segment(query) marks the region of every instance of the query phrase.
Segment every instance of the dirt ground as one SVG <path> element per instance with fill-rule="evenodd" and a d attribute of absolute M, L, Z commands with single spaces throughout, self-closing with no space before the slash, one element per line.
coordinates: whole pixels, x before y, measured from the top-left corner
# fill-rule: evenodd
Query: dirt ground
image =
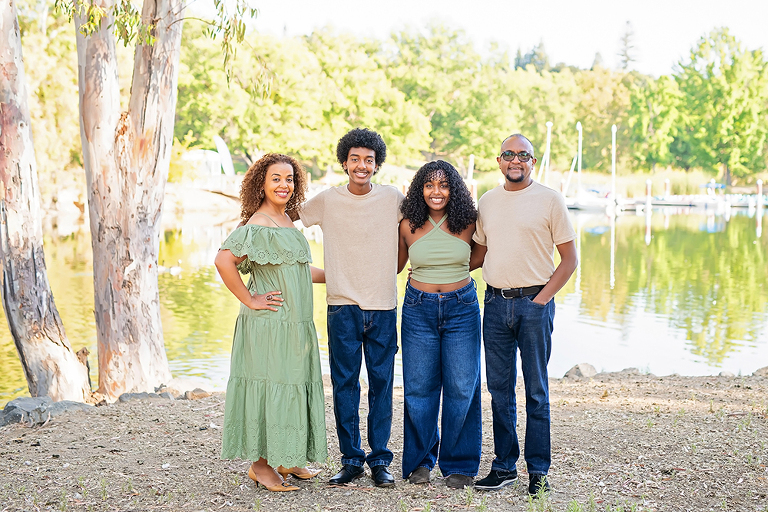
<path fill-rule="evenodd" d="M 612 511 L 646 510 L 659 511 L 768 511 L 768 377 L 658 377 L 627 371 L 581 381 L 551 379 L 553 461 L 549 477 L 554 489 L 549 499 L 529 503 L 526 493 L 528 478 L 521 460 L 519 484 L 494 492 L 449 489 L 435 469 L 430 486 L 414 486 L 399 480 L 402 439 L 402 389 L 395 389 L 395 421 L 390 445 L 396 455 L 391 467 L 399 482 L 393 489 L 376 489 L 369 478 L 357 479 L 357 486 L 329 487 L 326 480 L 340 468 L 329 389 L 326 385 L 326 415 L 331 454 L 317 480 L 295 482 L 302 490 L 291 493 L 273 493 L 256 487 L 246 475 L 248 462 L 219 460 L 224 395 L 219 394 L 200 400 L 148 400 L 120 403 L 62 416 L 39 428 L 13 424 L 0 429 L 0 511 L 69 510 L 120 511 L 168 510 L 175 511 L 422 511 L 495 510 Z M 480 476 L 486 475 L 493 458 L 489 394 L 483 393 L 484 439 Z M 525 429 L 524 417 L 519 420 L 521 440 Z M 521 382 L 517 394 L 523 402 Z"/>

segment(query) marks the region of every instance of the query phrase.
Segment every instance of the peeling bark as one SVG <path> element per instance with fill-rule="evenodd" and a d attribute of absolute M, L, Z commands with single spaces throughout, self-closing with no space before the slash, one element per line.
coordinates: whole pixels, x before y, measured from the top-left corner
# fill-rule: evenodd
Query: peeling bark
<path fill-rule="evenodd" d="M 81 136 L 87 181 L 94 267 L 95 312 L 99 358 L 99 391 L 112 401 L 124 392 L 154 391 L 154 387 L 169 381 L 171 376 L 165 352 L 161 323 L 157 272 L 162 206 L 170 159 L 177 92 L 183 6 L 181 0 L 144 0 L 142 19 L 157 21 L 154 45 L 137 45 L 134 61 L 133 80 L 128 112 L 120 113 L 115 40 L 110 28 L 114 18 L 107 16 L 102 20 L 100 30 L 87 37 L 77 32 L 79 75 Z M 113 0 L 99 2 L 109 12 Z M 85 20 L 76 19 L 76 27 Z"/>
<path fill-rule="evenodd" d="M 15 343 L 32 396 L 48 396 L 55 400 L 70 400 L 83 402 L 91 396 L 91 390 L 87 368 L 73 351 L 67 338 L 49 286 L 43 249 L 42 216 L 28 105 L 20 36 L 15 0 L 5 0 L 9 7 L 0 13 L 0 142 L 0 261 L 2 265 L 2 299 L 10 331 Z"/>

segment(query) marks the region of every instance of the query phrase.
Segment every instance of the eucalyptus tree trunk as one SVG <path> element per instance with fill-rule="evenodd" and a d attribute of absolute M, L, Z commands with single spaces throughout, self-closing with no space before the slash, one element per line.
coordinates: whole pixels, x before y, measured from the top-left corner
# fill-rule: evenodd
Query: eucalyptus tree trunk
<path fill-rule="evenodd" d="M 169 381 L 171 376 L 165 352 L 160 313 L 157 267 L 162 206 L 171 152 L 176 101 L 182 25 L 182 0 L 145 0 L 141 19 L 155 21 L 154 44 L 136 44 L 133 78 L 128 112 L 120 112 L 115 40 L 110 25 L 115 21 L 111 15 L 103 18 L 99 29 L 88 37 L 77 31 L 81 136 L 87 183 L 93 254 L 95 306 L 99 360 L 99 391 L 111 400 L 128 391 L 152 391 L 154 387 Z M 109 12 L 114 0 L 95 0 Z M 76 27 L 82 26 L 84 19 L 76 19 Z"/>
<path fill-rule="evenodd" d="M 2 265 L 2 298 L 9 329 L 15 343 L 32 396 L 48 396 L 55 400 L 85 401 L 91 394 L 87 367 L 77 357 L 68 341 L 48 282 L 43 247 L 41 203 L 39 193 L 21 45 L 15 0 L 7 0 L 0 14 L 0 143 L 0 261 Z"/>

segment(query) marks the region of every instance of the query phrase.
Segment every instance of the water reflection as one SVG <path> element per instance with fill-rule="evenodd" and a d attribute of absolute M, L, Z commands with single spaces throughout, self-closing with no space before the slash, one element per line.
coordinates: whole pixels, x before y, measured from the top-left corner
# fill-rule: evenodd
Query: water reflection
<path fill-rule="evenodd" d="M 768 280 L 767 265 L 768 239 L 761 237 L 763 205 L 744 213 L 682 210 L 644 210 L 615 217 L 603 214 L 573 214 L 581 265 L 559 296 L 550 373 L 558 377 L 574 364 L 588 361 L 601 370 L 613 371 L 632 366 L 658 374 L 713 374 L 724 370 L 749 373 L 768 362 Z M 180 275 L 162 274 L 159 278 L 162 318 L 167 353 L 174 375 L 201 378 L 212 388 L 221 389 L 226 385 L 230 344 L 239 302 L 225 289 L 211 263 L 219 246 L 235 226 L 236 221 L 207 226 L 197 220 L 168 230 L 161 236 L 160 264 L 181 267 Z M 91 364 L 96 367 L 91 249 L 88 230 L 84 226 L 61 237 L 49 227 L 45 247 L 51 284 L 67 333 L 75 349 L 86 346 L 92 351 Z M 0 327 L 0 404 L 26 392 L 26 382 L 5 320 Z M 315 285 L 315 322 L 320 339 L 322 363 L 327 372 L 325 285 Z M 314 264 L 322 266 L 322 247 L 314 241 L 310 243 Z M 481 298 L 484 288 L 479 270 L 474 272 Z M 401 298 L 405 284 L 405 274 L 397 279 Z"/>
<path fill-rule="evenodd" d="M 569 282 L 562 295 L 566 306 L 576 306 L 578 313 L 566 321 L 591 327 L 589 334 L 577 325 L 574 332 L 600 339 L 603 343 L 585 342 L 598 353 L 584 359 L 602 359 L 601 351 L 611 352 L 616 340 L 603 338 L 615 335 L 630 346 L 657 345 L 659 352 L 646 354 L 627 351 L 642 359 L 634 362 L 629 357 L 625 366 L 638 366 L 657 373 L 715 373 L 722 370 L 750 372 L 768 360 L 766 332 L 768 307 L 768 275 L 766 271 L 766 241 L 756 237 L 755 220 L 745 215 L 732 215 L 728 221 L 709 212 L 674 215 L 659 211 L 641 216 L 626 215 L 613 219 L 603 215 L 578 215 L 576 219 L 582 258 L 578 278 Z M 606 369 L 617 369 L 606 360 Z"/>

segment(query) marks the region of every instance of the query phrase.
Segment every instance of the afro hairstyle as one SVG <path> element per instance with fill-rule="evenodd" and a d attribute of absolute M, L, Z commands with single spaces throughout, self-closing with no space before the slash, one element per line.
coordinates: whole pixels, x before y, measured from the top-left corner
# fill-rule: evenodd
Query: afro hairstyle
<path fill-rule="evenodd" d="M 386 159 L 386 145 L 380 135 L 374 131 L 364 128 L 355 128 L 347 133 L 339 140 L 336 151 L 338 162 L 343 165 L 348 158 L 349 152 L 352 148 L 359 147 L 370 149 L 374 151 L 375 155 L 376 170 L 374 175 Z M 348 173 L 345 168 L 343 172 Z"/>

